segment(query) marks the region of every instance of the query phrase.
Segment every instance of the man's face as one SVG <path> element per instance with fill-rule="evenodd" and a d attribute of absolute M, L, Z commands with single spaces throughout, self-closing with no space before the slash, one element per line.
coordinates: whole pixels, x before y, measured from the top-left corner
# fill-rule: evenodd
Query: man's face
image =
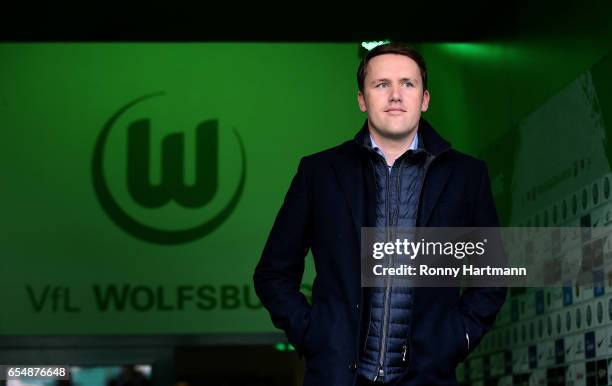
<path fill-rule="evenodd" d="M 423 85 L 420 70 L 416 62 L 407 56 L 395 54 L 383 54 L 373 58 L 368 62 L 364 84 L 364 93 L 358 92 L 358 102 L 362 112 L 367 112 L 368 116 L 369 127 L 377 132 L 381 136 L 392 139 L 401 139 L 406 137 L 417 129 L 421 113 L 427 111 L 429 100 L 429 94 L 427 90 L 423 91 Z"/>

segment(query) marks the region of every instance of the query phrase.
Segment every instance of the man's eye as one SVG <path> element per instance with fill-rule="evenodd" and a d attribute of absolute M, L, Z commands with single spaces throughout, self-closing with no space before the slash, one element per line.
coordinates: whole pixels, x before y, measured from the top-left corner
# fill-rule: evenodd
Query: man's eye
<path fill-rule="evenodd" d="M 408 87 L 412 87 L 414 85 L 410 82 L 405 82 L 404 85 Z"/>
<path fill-rule="evenodd" d="M 387 83 L 381 83 L 376 86 L 376 87 L 380 88 L 388 86 L 387 85 Z"/>

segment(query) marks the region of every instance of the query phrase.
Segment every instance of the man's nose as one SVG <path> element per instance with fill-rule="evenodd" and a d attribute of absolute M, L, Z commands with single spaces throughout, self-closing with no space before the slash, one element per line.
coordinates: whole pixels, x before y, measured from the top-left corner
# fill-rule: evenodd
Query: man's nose
<path fill-rule="evenodd" d="M 397 85 L 392 85 L 390 88 L 390 96 L 389 94 L 390 101 L 401 101 L 401 94 L 400 90 L 401 86 Z"/>

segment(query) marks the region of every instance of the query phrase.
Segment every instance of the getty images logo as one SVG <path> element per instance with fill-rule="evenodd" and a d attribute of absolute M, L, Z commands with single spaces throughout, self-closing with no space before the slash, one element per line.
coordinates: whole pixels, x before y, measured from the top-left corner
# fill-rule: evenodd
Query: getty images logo
<path fill-rule="evenodd" d="M 191 209 L 203 207 L 211 201 L 217 191 L 218 177 L 217 165 L 218 161 L 218 124 L 216 120 L 211 120 L 200 123 L 196 128 L 196 163 L 195 168 L 196 180 L 194 186 L 186 186 L 184 182 L 184 135 L 180 133 L 169 134 L 162 140 L 161 163 L 161 182 L 155 186 L 150 183 L 150 125 L 148 119 L 140 119 L 132 122 L 127 128 L 127 155 L 126 159 L 127 189 L 133 201 L 143 208 L 153 209 L 161 207 L 173 200 L 182 207 Z M 137 104 L 151 98 L 163 95 L 163 93 L 154 93 L 137 98 L 119 109 L 105 124 L 96 142 L 92 162 L 92 173 L 94 189 L 98 199 L 107 214 L 115 224 L 134 237 L 154 243 L 163 244 L 178 244 L 188 242 L 203 237 L 221 225 L 235 209 L 244 190 L 246 174 L 246 160 L 244 146 L 238 132 L 233 130 L 240 149 L 241 170 L 238 184 L 225 207 L 204 222 L 186 229 L 174 230 L 164 230 L 145 224 L 129 215 L 114 198 L 104 177 L 103 166 L 103 157 L 110 132 L 123 114 Z"/>

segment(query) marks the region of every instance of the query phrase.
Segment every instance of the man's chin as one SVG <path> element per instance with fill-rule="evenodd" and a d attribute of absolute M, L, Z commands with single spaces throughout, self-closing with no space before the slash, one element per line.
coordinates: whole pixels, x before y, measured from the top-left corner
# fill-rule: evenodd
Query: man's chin
<path fill-rule="evenodd" d="M 413 132 L 413 130 L 401 129 L 388 129 L 386 130 L 381 130 L 380 133 L 383 137 L 393 140 L 401 140 L 406 138 L 410 136 Z"/>

